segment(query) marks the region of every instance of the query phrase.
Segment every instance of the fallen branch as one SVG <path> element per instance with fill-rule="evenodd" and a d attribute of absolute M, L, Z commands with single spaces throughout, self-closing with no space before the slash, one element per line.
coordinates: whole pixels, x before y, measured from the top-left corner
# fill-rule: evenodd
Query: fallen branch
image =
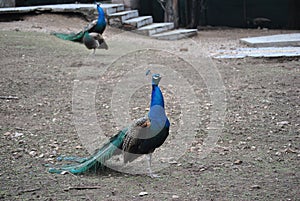
<path fill-rule="evenodd" d="M 19 192 L 18 195 L 20 195 L 24 193 L 32 192 L 37 191 L 42 189 L 40 188 L 36 188 L 32 189 L 26 189 Z"/>
<path fill-rule="evenodd" d="M 79 190 L 94 189 L 100 189 L 103 187 L 99 186 L 76 186 L 74 187 L 69 187 L 66 189 L 64 189 L 64 191 L 75 190 Z"/>
<path fill-rule="evenodd" d="M 0 96 L 0 99 L 9 100 L 18 100 L 19 98 L 15 96 Z"/>

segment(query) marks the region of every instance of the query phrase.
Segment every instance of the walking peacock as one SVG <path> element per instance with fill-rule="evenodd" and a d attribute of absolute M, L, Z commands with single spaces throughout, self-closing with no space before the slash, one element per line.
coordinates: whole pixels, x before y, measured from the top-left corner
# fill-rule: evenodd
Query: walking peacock
<path fill-rule="evenodd" d="M 84 31 L 83 42 L 88 49 L 94 49 L 93 53 L 95 56 L 95 52 L 97 48 L 100 49 L 108 49 L 108 46 L 105 41 L 102 35 L 97 33 L 93 32 L 90 33 L 86 31 L 85 33 Z"/>
<path fill-rule="evenodd" d="M 75 174 L 83 173 L 89 170 L 103 167 L 106 160 L 110 159 L 114 155 L 123 153 L 124 164 L 130 162 L 144 154 L 147 154 L 147 161 L 149 172 L 149 176 L 154 177 L 158 176 L 152 173 L 151 166 L 151 157 L 154 150 L 162 145 L 168 136 L 169 134 L 170 123 L 166 115 L 164 107 L 164 99 L 161 91 L 158 85 L 160 81 L 161 77 L 159 74 L 152 74 L 152 92 L 149 112 L 146 116 L 136 120 L 128 127 L 120 131 L 115 135 L 101 148 L 88 158 L 77 161 L 79 163 L 74 165 L 57 168 L 50 168 L 49 173 L 61 173 L 65 171 Z"/>
<path fill-rule="evenodd" d="M 105 14 L 99 3 L 97 3 L 98 19 L 93 21 L 84 28 L 84 30 L 77 33 L 66 34 L 64 33 L 51 33 L 55 36 L 64 40 L 68 40 L 76 42 L 82 42 L 85 32 L 93 33 L 91 32 L 97 33 L 102 35 L 106 27 L 106 23 Z"/>

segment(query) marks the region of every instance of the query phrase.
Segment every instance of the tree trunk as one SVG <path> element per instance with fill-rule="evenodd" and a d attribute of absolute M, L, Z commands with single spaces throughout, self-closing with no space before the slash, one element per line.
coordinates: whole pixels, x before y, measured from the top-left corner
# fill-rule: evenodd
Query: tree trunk
<path fill-rule="evenodd" d="M 190 18 L 191 20 L 190 21 L 189 28 L 196 28 L 197 26 L 197 17 L 198 17 L 197 15 L 198 11 L 197 0 L 191 0 L 191 7 L 190 11 L 191 9 Z"/>
<path fill-rule="evenodd" d="M 173 22 L 176 29 L 177 27 L 178 29 L 179 19 L 178 4 L 178 0 L 168 0 L 166 1 L 165 12 L 165 21 L 168 22 Z"/>
<path fill-rule="evenodd" d="M 0 0 L 0 8 L 7 7 L 15 7 L 15 0 Z"/>

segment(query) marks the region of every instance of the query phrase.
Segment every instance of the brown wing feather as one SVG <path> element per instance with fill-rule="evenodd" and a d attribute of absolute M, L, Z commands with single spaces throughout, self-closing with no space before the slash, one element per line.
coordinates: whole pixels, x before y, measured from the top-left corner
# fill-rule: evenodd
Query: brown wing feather
<path fill-rule="evenodd" d="M 140 156 L 139 154 L 134 154 L 134 150 L 140 145 L 138 144 L 140 135 L 145 132 L 145 129 L 148 129 L 150 126 L 150 121 L 148 117 L 144 117 L 137 120 L 131 125 L 126 134 L 123 145 L 123 152 L 124 162 L 126 163 L 131 161 Z"/>
<path fill-rule="evenodd" d="M 89 31 L 96 26 L 97 22 L 97 20 L 93 20 L 92 22 L 87 25 L 84 29 L 85 31 Z"/>
<path fill-rule="evenodd" d="M 99 49 L 108 49 L 108 46 L 105 41 L 102 35 L 98 33 L 92 32 L 88 34 L 93 38 L 98 41 L 99 45 L 96 47 Z"/>

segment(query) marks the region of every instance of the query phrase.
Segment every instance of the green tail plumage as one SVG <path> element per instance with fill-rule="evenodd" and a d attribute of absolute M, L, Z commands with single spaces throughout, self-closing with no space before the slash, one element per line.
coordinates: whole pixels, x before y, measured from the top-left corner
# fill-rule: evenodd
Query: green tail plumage
<path fill-rule="evenodd" d="M 84 32 L 82 30 L 81 32 L 75 33 L 65 34 L 67 33 L 53 33 L 51 34 L 61 39 L 66 40 L 77 42 L 82 42 L 83 36 L 84 36 Z"/>
<path fill-rule="evenodd" d="M 100 168 L 104 166 L 105 161 L 112 157 L 116 152 L 119 149 L 121 149 L 123 143 L 124 137 L 128 129 L 124 129 L 121 131 L 116 135 L 112 137 L 108 143 L 107 143 L 101 148 L 95 152 L 95 154 L 78 164 L 71 165 L 65 166 L 58 168 L 50 168 L 49 171 L 51 173 L 55 173 L 60 174 L 65 171 L 74 174 L 78 174 L 86 172 L 92 169 L 96 169 Z"/>

